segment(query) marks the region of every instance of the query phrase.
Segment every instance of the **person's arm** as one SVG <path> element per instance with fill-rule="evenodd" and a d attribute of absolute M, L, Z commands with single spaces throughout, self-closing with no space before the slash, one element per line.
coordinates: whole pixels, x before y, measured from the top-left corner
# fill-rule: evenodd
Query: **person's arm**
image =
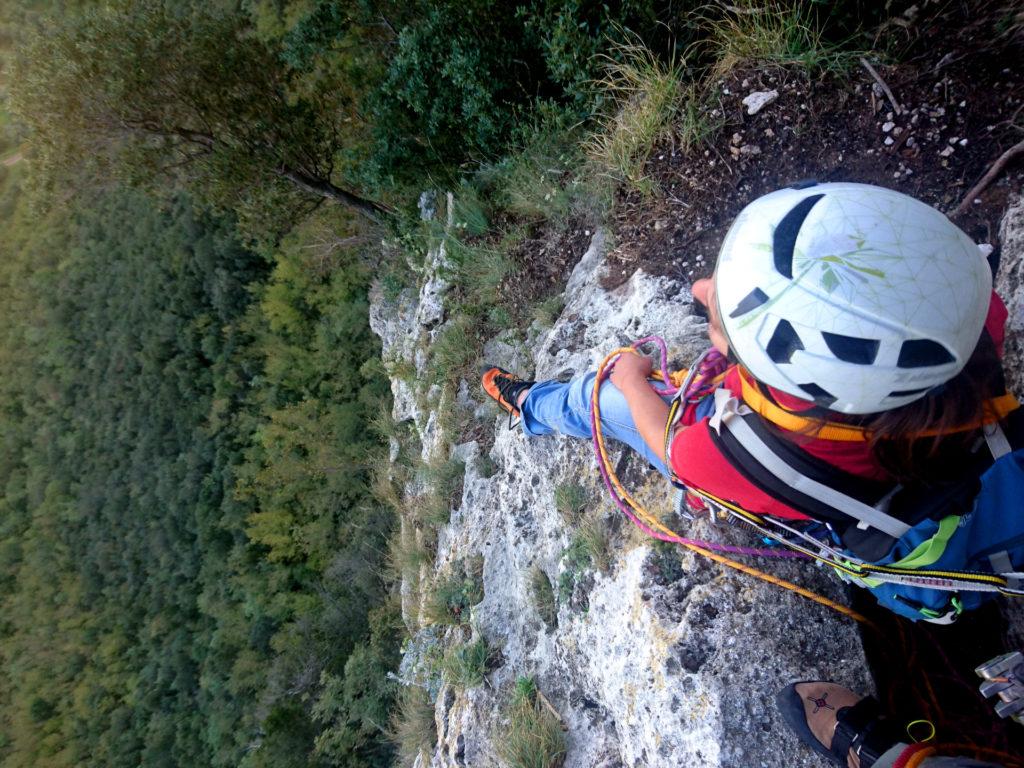
<path fill-rule="evenodd" d="M 629 407 L 635 426 L 646 443 L 657 456 L 662 456 L 664 451 L 664 431 L 670 408 L 651 387 L 647 378 L 653 370 L 653 364 L 650 358 L 636 354 L 626 354 L 619 356 L 609 377 L 612 384 L 623 393 Z"/>

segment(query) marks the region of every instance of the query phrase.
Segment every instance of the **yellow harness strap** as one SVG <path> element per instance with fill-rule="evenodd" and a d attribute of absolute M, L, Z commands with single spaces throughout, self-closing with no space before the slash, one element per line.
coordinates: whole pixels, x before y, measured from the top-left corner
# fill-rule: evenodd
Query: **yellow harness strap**
<path fill-rule="evenodd" d="M 819 419 L 808 418 L 783 408 L 767 399 L 750 377 L 747 371 L 741 367 L 739 371 L 741 383 L 741 396 L 744 403 L 768 421 L 786 431 L 807 434 L 817 439 L 845 442 L 857 442 L 866 441 L 871 436 L 865 429 L 857 426 L 828 421 L 822 423 Z M 1007 393 L 997 398 L 988 400 L 986 404 L 986 415 L 981 422 L 961 426 L 947 431 L 964 431 L 1001 420 L 1021 405 L 1012 394 Z M 940 430 L 926 430 L 917 434 L 922 438 L 940 434 Z"/>

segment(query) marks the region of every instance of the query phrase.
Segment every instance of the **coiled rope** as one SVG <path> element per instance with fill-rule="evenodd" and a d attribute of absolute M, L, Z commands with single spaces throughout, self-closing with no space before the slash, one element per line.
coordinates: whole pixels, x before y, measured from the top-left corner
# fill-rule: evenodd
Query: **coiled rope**
<path fill-rule="evenodd" d="M 666 343 L 658 336 L 649 336 L 634 342 L 631 346 L 618 348 L 606 356 L 598 368 L 591 398 L 591 424 L 594 448 L 600 473 L 611 498 L 619 509 L 642 531 L 655 539 L 675 543 L 723 565 L 798 594 L 865 624 L 872 623 L 861 614 L 820 594 L 727 557 L 723 553 L 750 556 L 805 559 L 806 555 L 785 550 L 739 547 L 683 537 L 666 526 L 633 498 L 623 486 L 615 473 L 608 456 L 601 428 L 599 397 L 600 387 L 614 366 L 614 361 L 622 354 L 636 354 L 640 346 L 653 342 L 659 347 L 661 368 L 655 375 L 664 382 L 665 387 L 652 387 L 661 395 L 677 395 L 681 387 L 673 384 L 674 378 L 668 371 Z M 707 387 L 711 370 L 700 371 L 695 364 L 693 374 L 684 385 L 684 398 L 692 397 L 694 391 Z"/>

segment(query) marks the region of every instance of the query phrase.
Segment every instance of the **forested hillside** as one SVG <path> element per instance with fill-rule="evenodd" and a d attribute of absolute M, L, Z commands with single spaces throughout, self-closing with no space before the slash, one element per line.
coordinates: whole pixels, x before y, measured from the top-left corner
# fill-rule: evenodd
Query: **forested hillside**
<path fill-rule="evenodd" d="M 375 350 L 365 326 L 364 279 L 357 268 L 335 270 L 330 277 L 310 277 L 284 243 L 276 269 L 239 243 L 230 219 L 197 212 L 183 196 L 156 201 L 131 191 L 101 193 L 42 219 L 26 209 L 15 172 L 5 172 L 2 281 L 3 309 L 2 533 L 3 615 L 3 756 L 9 765 L 238 765 L 248 751 L 251 764 L 304 764 L 314 730 L 304 703 L 366 638 L 366 611 L 383 593 L 374 568 L 389 521 L 366 502 L 365 465 L 380 444 L 365 428 L 382 395 L 381 379 L 359 369 Z"/>

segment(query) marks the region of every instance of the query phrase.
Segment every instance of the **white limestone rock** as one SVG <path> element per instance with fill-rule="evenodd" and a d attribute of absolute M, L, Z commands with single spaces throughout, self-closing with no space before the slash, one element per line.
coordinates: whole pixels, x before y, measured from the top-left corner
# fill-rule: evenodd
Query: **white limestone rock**
<path fill-rule="evenodd" d="M 1009 314 L 1007 322 L 1004 367 L 1010 389 L 1019 397 L 1024 397 L 1024 194 L 1014 200 L 1007 210 L 1002 220 L 1000 229 L 1001 257 L 996 283 L 996 290 L 1006 303 Z"/>
<path fill-rule="evenodd" d="M 818 766 L 821 760 L 797 745 L 774 710 L 773 696 L 789 681 L 819 677 L 834 679 L 867 693 L 870 685 L 857 631 L 852 622 L 805 599 L 688 553 L 667 557 L 605 501 L 589 442 L 558 436 L 528 439 L 496 418 L 494 446 L 485 460 L 476 441 L 455 447 L 466 468 L 461 503 L 439 535 L 435 568 L 444 569 L 473 556 L 483 556 L 484 600 L 473 609 L 472 624 L 500 654 L 501 662 L 483 686 L 460 693 L 443 685 L 435 698 L 439 740 L 428 766 L 498 766 L 498 746 L 507 728 L 502 709 L 518 676 L 532 675 L 568 726 L 566 768 L 645 766 L 731 768 L 785 764 L 794 768 Z M 493 361 L 545 379 L 589 371 L 612 349 L 649 334 L 664 336 L 674 357 L 670 368 L 683 367 L 707 346 L 704 322 L 691 314 L 692 297 L 686 284 L 638 272 L 612 291 L 600 287 L 605 271 L 604 236 L 598 232 L 568 281 L 563 312 L 553 327 L 537 336 L 529 362 L 508 338 L 491 349 L 507 355 Z M 556 487 L 567 481 L 586 483 L 611 528 L 611 565 L 606 574 L 588 568 L 559 604 L 557 627 L 546 627 L 534 606 L 530 586 L 531 568 L 541 567 L 558 591 L 571 534 L 552 501 Z M 379 291 L 374 300 L 372 327 L 382 335 L 385 358 L 423 330 L 422 315 L 408 305 L 381 307 Z M 638 459 L 613 449 L 612 456 L 630 487 L 646 486 L 648 501 L 668 513 L 671 495 L 665 482 Z M 843 589 L 831 575 L 810 565 L 773 561 L 757 565 L 844 602 Z M 700 522 L 687 526 L 687 536 L 750 544 L 747 531 Z M 432 416 L 414 411 L 409 414 L 419 426 Z"/>
<path fill-rule="evenodd" d="M 764 107 L 771 103 L 779 97 L 778 90 L 773 89 L 766 91 L 756 91 L 751 93 L 742 100 L 743 105 L 747 106 L 747 115 L 754 115 L 761 111 Z"/>

